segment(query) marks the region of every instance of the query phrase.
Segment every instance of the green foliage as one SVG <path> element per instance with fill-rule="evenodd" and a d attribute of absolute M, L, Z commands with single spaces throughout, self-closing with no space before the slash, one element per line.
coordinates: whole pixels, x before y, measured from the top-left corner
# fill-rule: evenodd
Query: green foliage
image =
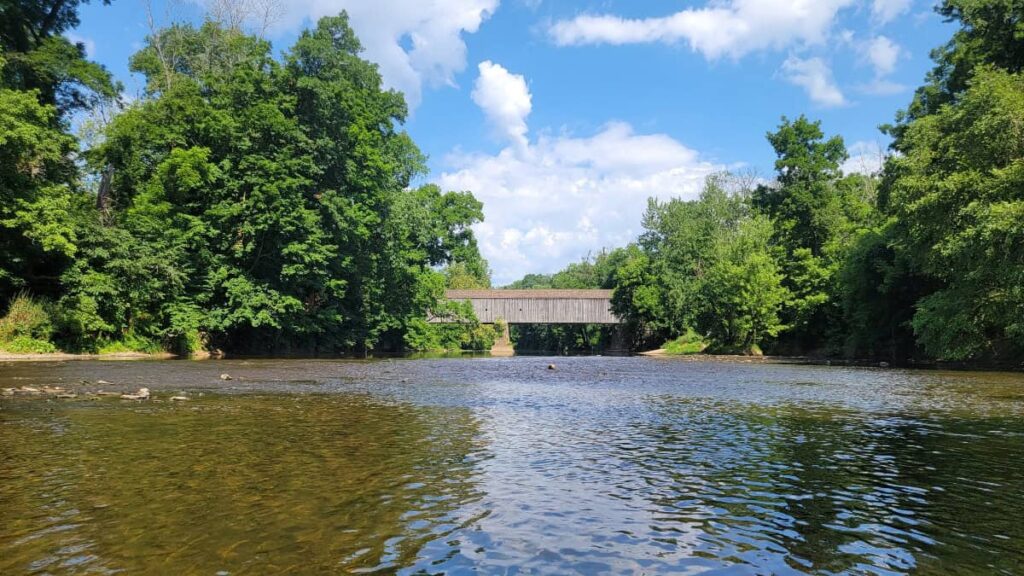
<path fill-rule="evenodd" d="M 1024 76 L 986 67 L 976 70 L 956 102 L 942 106 L 933 114 L 921 117 L 906 126 L 898 142 L 903 155 L 892 159 L 886 167 L 886 191 L 898 245 L 914 262 L 917 270 L 935 281 L 939 288 L 919 301 L 912 325 L 925 350 L 935 357 L 954 360 L 1019 357 L 1024 353 L 1024 341 L 1020 338 L 1024 322 L 1024 161 Z"/>
<path fill-rule="evenodd" d="M 53 325 L 50 311 L 45 303 L 33 298 L 24 292 L 16 296 L 9 302 L 5 316 L 0 319 L 0 341 L 7 341 L 20 337 L 44 340 L 49 339 L 53 331 Z"/>
<path fill-rule="evenodd" d="M 762 341 L 774 338 L 787 327 L 779 318 L 783 305 L 792 299 L 792 293 L 783 286 L 784 277 L 770 247 L 773 236 L 772 221 L 752 212 L 749 193 L 741 180 L 725 175 L 716 175 L 708 179 L 699 199 L 694 201 L 671 200 L 667 202 L 651 201 L 644 222 L 645 231 L 638 246 L 628 247 L 616 271 L 613 310 L 627 321 L 636 346 L 647 346 L 650 342 L 677 341 L 681 336 L 687 344 L 695 333 L 707 339 L 712 349 L 751 349 Z"/>
<path fill-rule="evenodd" d="M 688 329 L 685 333 L 674 339 L 666 341 L 661 347 L 667 354 L 674 355 L 688 355 L 702 353 L 708 346 L 706 340 L 692 329 Z"/>
<path fill-rule="evenodd" d="M 74 179 L 74 165 L 69 159 L 75 141 L 57 127 L 57 113 L 55 107 L 39 104 L 35 91 L 23 92 L 0 88 L 0 205 L 0 298 L 7 299 L 23 289 L 37 294 L 52 291 L 55 277 L 76 251 L 76 232 L 70 224 L 73 201 L 70 185 Z"/>
<path fill-rule="evenodd" d="M 777 155 L 775 183 L 760 186 L 753 192 L 752 201 L 755 208 L 772 219 L 774 229 L 772 243 L 777 249 L 784 276 L 784 286 L 792 293 L 781 315 L 791 328 L 785 344 L 790 349 L 805 350 L 819 348 L 829 339 L 842 318 L 835 278 L 853 240 L 860 231 L 874 223 L 874 182 L 861 175 L 843 175 L 839 166 L 848 157 L 843 140 L 837 136 L 826 138 L 818 123 L 801 116 L 795 120 L 783 119 L 778 129 L 767 136 Z"/>
<path fill-rule="evenodd" d="M 0 350 L 5 352 L 18 354 L 35 353 L 49 353 L 57 351 L 56 347 L 49 341 L 54 329 L 51 312 L 47 303 L 33 298 L 27 294 L 21 293 L 16 296 L 9 302 L 5 316 L 0 319 Z"/>
<path fill-rule="evenodd" d="M 162 352 L 164 348 L 160 342 L 151 340 L 132 334 L 126 334 L 116 340 L 98 340 L 96 352 L 99 354 L 112 354 L 143 353 L 150 354 Z"/>
<path fill-rule="evenodd" d="M 58 352 L 57 348 L 51 343 L 47 341 L 26 336 L 18 336 L 8 340 L 0 340 L 0 350 L 14 354 L 44 354 Z"/>
<path fill-rule="evenodd" d="M 485 325 L 478 321 L 469 302 L 449 301 L 440 301 L 433 307 L 432 315 L 437 318 L 444 318 L 447 323 L 430 323 L 424 318 L 414 318 L 410 320 L 408 329 L 405 334 L 405 343 L 408 349 L 415 351 L 455 351 L 459 350 L 488 351 L 501 336 L 504 328 L 501 324 Z"/>
<path fill-rule="evenodd" d="M 765 248 L 773 233 L 771 222 L 763 216 L 756 216 L 740 222 L 737 228 L 722 235 L 717 241 L 713 260 L 700 284 L 697 324 L 711 339 L 713 347 L 721 349 L 752 351 L 765 339 L 774 337 L 787 327 L 780 321 L 780 311 L 791 294 L 783 284 L 783 276 L 777 264 Z"/>

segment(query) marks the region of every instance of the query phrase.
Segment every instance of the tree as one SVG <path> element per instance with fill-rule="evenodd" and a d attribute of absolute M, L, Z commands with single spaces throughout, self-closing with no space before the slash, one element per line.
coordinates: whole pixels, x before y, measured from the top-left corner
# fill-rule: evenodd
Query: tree
<path fill-rule="evenodd" d="M 801 116 L 792 121 L 784 117 L 778 129 L 766 135 L 776 153 L 776 182 L 758 187 L 751 197 L 755 208 L 772 219 L 774 227 L 773 244 L 779 248 L 786 286 L 792 295 L 783 312 L 784 322 L 791 327 L 786 348 L 796 351 L 821 349 L 830 338 L 829 328 L 837 325 L 841 318 L 834 277 L 858 231 L 873 223 L 874 185 L 862 175 L 843 175 L 840 168 L 847 155 L 843 140 L 837 136 L 826 138 L 818 123 Z"/>
<path fill-rule="evenodd" d="M 771 222 L 765 216 L 755 216 L 744 220 L 734 229 L 725 229 L 716 239 L 715 258 L 700 286 L 700 300 L 697 325 L 708 336 L 719 351 L 734 351 L 744 353 L 760 353 L 759 344 L 769 338 L 773 338 L 786 328 L 779 316 L 782 307 L 791 295 L 783 285 L 783 276 L 772 256 L 765 248 L 773 233 Z"/>
<path fill-rule="evenodd" d="M 0 299 L 5 303 L 19 291 L 48 296 L 55 295 L 56 281 L 62 269 L 76 253 L 77 232 L 71 224 L 70 212 L 75 209 L 75 199 L 70 188 L 76 176 L 71 154 L 75 144 L 74 139 L 59 128 L 57 108 L 40 103 L 37 90 L 22 91 L 0 88 Z M 0 53 L 0 70 L 4 69 L 3 55 Z"/>
<path fill-rule="evenodd" d="M 95 169 L 110 170 L 109 202 L 112 226 L 123 232 L 105 235 L 112 245 L 96 247 L 68 283 L 73 301 L 97 312 L 78 324 L 174 342 L 205 332 L 218 347 L 256 352 L 289 350 L 337 352 L 400 347 L 443 294 L 444 277 L 437 269 L 457 263 L 484 282 L 488 273 L 470 226 L 482 219 L 482 206 L 469 192 L 443 192 L 435 186 L 408 187 L 413 177 L 422 171 L 423 157 L 407 135 L 398 129 L 407 111 L 401 93 L 382 89 L 377 67 L 359 57 L 360 45 L 343 15 L 321 19 L 315 28 L 304 32 L 280 62 L 272 58 L 270 43 L 209 20 L 199 28 L 181 24 L 152 35 L 147 45 L 132 58 L 132 67 L 148 79 L 144 98 L 109 123 L 102 143 L 89 155 Z M 142 246 L 137 253 L 162 255 L 159 260 L 142 258 L 126 267 L 117 250 L 124 234 Z M 150 299 L 104 289 L 106 278 L 121 278 L 115 285 L 136 286 L 130 279 L 145 280 Z M 103 302 L 133 302 L 131 315 L 116 314 Z"/>
<path fill-rule="evenodd" d="M 957 102 L 943 105 L 938 111 L 910 122 L 900 135 L 899 146 L 903 154 L 890 160 L 886 168 L 886 190 L 900 245 L 916 263 L 919 270 L 937 281 L 940 288 L 918 300 L 913 327 L 925 349 L 935 357 L 946 359 L 1019 358 L 1024 354 L 1024 126 L 1024 76 L 985 66 L 975 71 Z"/>
<path fill-rule="evenodd" d="M 887 160 L 879 193 L 879 206 L 887 219 L 887 245 L 896 262 L 907 263 L 905 277 L 917 279 L 911 324 L 918 341 L 929 355 L 941 359 L 1018 361 L 1024 357 L 1024 341 L 1022 337 L 1024 261 L 1020 257 L 1024 234 L 1020 224 L 1024 210 L 1024 156 L 1021 127 L 1024 116 L 1024 87 L 1021 74 L 1024 58 L 1024 4 L 1018 0 L 944 0 L 937 11 L 962 25 L 948 43 L 932 53 L 936 65 L 906 110 L 897 114 L 896 125 L 888 127 L 896 154 Z"/>
<path fill-rule="evenodd" d="M 28 2 L 16 0 L 0 0 L 0 46 L 8 61 L 1 77 L 3 86 L 20 91 L 35 91 L 41 104 L 56 106 L 58 113 L 54 120 L 62 119 L 71 112 L 88 108 L 103 98 L 115 98 L 121 89 L 101 65 L 86 59 L 84 45 L 71 43 L 61 34 L 79 25 L 78 8 L 89 0 L 43 0 Z"/>

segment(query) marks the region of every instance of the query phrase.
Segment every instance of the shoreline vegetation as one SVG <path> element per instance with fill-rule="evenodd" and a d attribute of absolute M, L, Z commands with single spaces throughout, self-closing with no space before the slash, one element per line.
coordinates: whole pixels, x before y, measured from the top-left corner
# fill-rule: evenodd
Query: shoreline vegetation
<path fill-rule="evenodd" d="M 483 204 L 469 191 L 447 191 L 426 183 L 427 161 L 403 126 L 409 111 L 402 93 L 385 88 L 376 65 L 368 61 L 345 13 L 319 19 L 283 50 L 245 28 L 246 14 L 208 15 L 203 23 L 155 26 L 128 66 L 146 80 L 142 94 L 126 103 L 117 81 L 64 34 L 77 25 L 79 2 L 46 1 L 41 9 L 11 11 L 0 35 L 0 346 L 12 355 L 67 352 L 102 358 L 227 353 L 234 357 L 307 354 L 324 357 L 368 357 L 422 351 L 490 349 L 503 332 L 476 319 L 468 302 L 445 302 L 444 290 L 491 287 L 490 272 L 472 229 L 484 220 Z M 765 137 L 777 157 L 771 177 L 726 173 L 709 176 L 697 199 L 649 200 L 639 236 L 625 246 L 604 250 L 553 274 L 529 274 L 508 288 L 610 288 L 631 351 L 664 349 L 667 353 L 822 358 L 826 364 L 870 362 L 895 366 L 957 365 L 1024 368 L 1024 38 L 1019 33 L 1024 1 L 943 0 L 935 9 L 957 27 L 950 40 L 932 53 L 935 66 L 891 125 L 880 127 L 892 144 L 878 171 L 866 174 L 843 170 L 851 156 L 844 141 L 804 115 L 782 119 Z M 601 352 L 618 334 L 603 326 L 511 326 L 515 348 L 569 354 Z M 451 318 L 449 324 L 430 324 L 428 316 Z"/>

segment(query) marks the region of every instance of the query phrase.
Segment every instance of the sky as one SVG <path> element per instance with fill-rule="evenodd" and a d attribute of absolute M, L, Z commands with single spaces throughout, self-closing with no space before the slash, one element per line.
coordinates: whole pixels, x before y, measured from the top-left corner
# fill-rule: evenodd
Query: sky
<path fill-rule="evenodd" d="M 600 250 L 625 245 L 642 232 L 641 219 L 649 197 L 695 199 L 707 175 L 729 169 L 771 179 L 775 156 L 765 137 L 785 116 L 818 119 L 827 135 L 841 134 L 850 150 L 849 171 L 876 170 L 888 141 L 877 127 L 892 121 L 931 67 L 929 51 L 947 41 L 953 31 L 925 0 L 450 0 L 283 0 L 281 12 L 265 32 L 278 54 L 293 43 L 299 31 L 321 17 L 347 10 L 368 59 L 378 64 L 385 86 L 404 91 L 411 111 L 405 128 L 428 157 L 429 172 L 416 184 L 433 182 L 449 190 L 469 190 L 484 203 L 485 221 L 474 228 L 497 287 L 531 273 L 551 273 Z M 202 19 L 204 0 L 116 0 L 108 7 L 98 2 L 82 7 L 80 27 L 66 34 L 123 82 L 127 97 L 138 97 L 143 81 L 128 70 L 128 57 L 142 46 L 150 24 Z"/>

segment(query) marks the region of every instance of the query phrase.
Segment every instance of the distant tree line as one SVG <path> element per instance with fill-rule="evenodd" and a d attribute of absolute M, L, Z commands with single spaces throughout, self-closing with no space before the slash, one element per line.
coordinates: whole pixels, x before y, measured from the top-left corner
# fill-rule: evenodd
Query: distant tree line
<path fill-rule="evenodd" d="M 428 310 L 441 307 L 442 292 L 453 277 L 487 285 L 489 274 L 470 227 L 483 218 L 481 203 L 468 192 L 445 192 L 432 185 L 410 185 L 425 169 L 423 155 L 400 126 L 408 113 L 402 94 L 384 89 L 376 66 L 360 58 L 361 47 L 344 14 L 322 19 L 278 59 L 269 43 L 235 25 L 209 18 L 203 25 L 174 24 L 153 31 L 129 64 L 147 80 L 142 97 L 126 105 L 118 102 L 120 90 L 105 68 L 87 59 L 82 45 L 73 44 L 61 34 L 77 25 L 79 2 L 53 1 L 3 3 L 0 21 L 0 308 L 0 349 L 15 351 L 82 350 L 170 350 L 189 352 L 205 347 L 248 352 L 354 352 L 429 347 L 488 347 L 494 335 L 455 305 L 442 311 L 461 322 L 444 328 L 425 324 Z M 92 113 L 77 137 L 70 128 L 73 116 Z"/>
<path fill-rule="evenodd" d="M 1024 3 L 1019 0 L 945 0 L 936 10 L 961 26 L 949 42 L 932 52 L 935 66 L 909 104 L 884 131 L 893 138 L 891 151 L 878 175 L 844 174 L 840 167 L 849 156 L 842 138 L 825 136 L 816 121 L 786 118 L 767 137 L 777 156 L 774 180 L 765 183 L 724 174 L 710 177 L 697 200 L 650 201 L 643 223 L 644 233 L 632 244 L 573 265 L 552 276 L 528 275 L 515 286 L 614 288 L 614 309 L 627 320 L 636 348 L 654 347 L 748 353 L 766 348 L 774 352 L 883 359 L 900 363 L 916 360 L 973 361 L 1019 366 L 1024 360 L 1024 74 Z M 562 350 L 581 350 L 581 337 L 560 329 L 530 329 L 528 336 Z"/>

